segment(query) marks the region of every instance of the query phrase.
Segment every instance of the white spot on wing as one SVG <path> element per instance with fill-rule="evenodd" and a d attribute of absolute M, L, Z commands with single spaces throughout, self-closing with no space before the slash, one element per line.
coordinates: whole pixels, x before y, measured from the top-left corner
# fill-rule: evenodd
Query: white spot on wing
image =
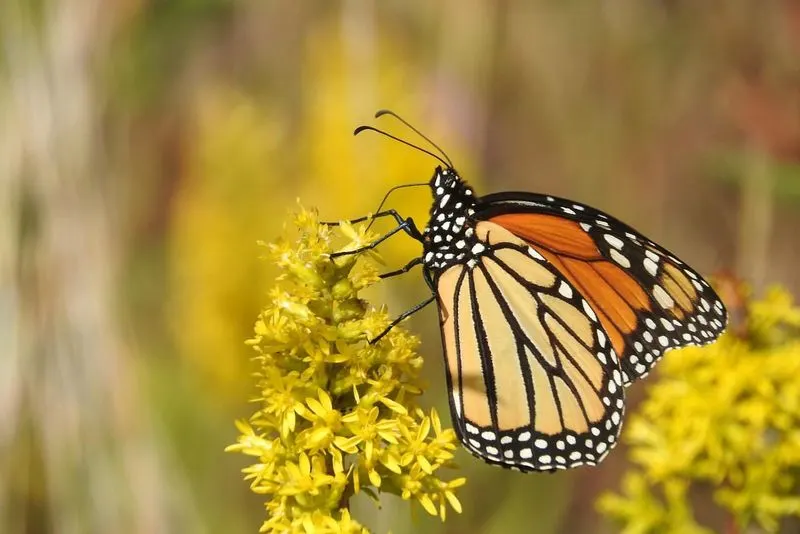
<path fill-rule="evenodd" d="M 644 267 L 652 276 L 656 276 L 658 271 L 658 264 L 650 258 L 646 257 L 643 262 Z"/>
<path fill-rule="evenodd" d="M 564 281 L 562 281 L 559 287 L 559 293 L 566 298 L 572 298 L 573 294 L 572 288 Z"/>
<path fill-rule="evenodd" d="M 528 250 L 529 255 L 534 258 L 540 261 L 545 261 L 545 258 L 536 250 L 532 247 L 529 247 Z"/>
<path fill-rule="evenodd" d="M 615 236 L 611 234 L 604 234 L 604 239 L 613 247 L 617 249 L 621 249 L 624 244 L 622 240 Z"/>
<path fill-rule="evenodd" d="M 626 257 L 616 249 L 610 249 L 610 255 L 613 260 L 620 265 L 626 268 L 630 268 L 631 264 L 627 257 Z"/>
<path fill-rule="evenodd" d="M 601 347 L 605 347 L 607 339 L 606 338 L 605 334 L 601 330 L 597 330 L 597 333 L 598 341 Z"/>
<path fill-rule="evenodd" d="M 584 301 L 583 299 L 582 304 L 584 311 L 593 321 L 597 321 L 597 317 L 596 315 L 589 305 L 585 300 Z"/>

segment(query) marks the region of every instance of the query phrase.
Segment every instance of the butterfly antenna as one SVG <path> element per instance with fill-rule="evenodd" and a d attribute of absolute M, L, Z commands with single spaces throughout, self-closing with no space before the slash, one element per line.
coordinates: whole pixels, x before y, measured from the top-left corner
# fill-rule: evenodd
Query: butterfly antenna
<path fill-rule="evenodd" d="M 446 160 L 449 168 L 454 168 L 451 160 L 442 148 L 421 132 L 407 121 L 394 112 L 393 111 L 384 109 L 385 110 L 379 110 L 375 115 L 375 119 L 388 114 L 398 120 L 417 134 L 440 152 Z"/>
<path fill-rule="evenodd" d="M 354 129 L 354 135 L 357 135 L 362 132 L 368 130 L 376 132 L 406 145 L 417 150 L 427 154 L 433 157 L 448 167 L 452 169 L 452 164 L 444 160 L 438 155 L 432 152 L 386 132 L 377 128 L 370 126 L 364 125 Z"/>

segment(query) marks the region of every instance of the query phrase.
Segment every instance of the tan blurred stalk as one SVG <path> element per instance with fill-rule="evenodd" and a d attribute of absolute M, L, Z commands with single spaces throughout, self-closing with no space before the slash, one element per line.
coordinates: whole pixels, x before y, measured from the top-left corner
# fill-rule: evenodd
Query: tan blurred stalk
<path fill-rule="evenodd" d="M 740 208 L 736 271 L 741 276 L 750 282 L 756 291 L 765 290 L 770 259 L 769 251 L 774 207 L 773 180 L 769 167 L 769 156 L 764 150 L 756 149 L 751 152 L 744 170 L 740 201 Z"/>
<path fill-rule="evenodd" d="M 114 207 L 108 200 L 109 173 L 101 129 L 103 97 L 94 78 L 108 42 L 110 3 L 99 0 L 70 0 L 35 2 L 13 0 L 0 5 L 0 96 L 0 419 L 0 533 L 13 534 L 19 532 L 85 533 L 90 532 L 199 532 L 203 530 L 192 523 L 181 481 L 162 449 L 138 385 L 135 364 L 119 333 L 115 285 L 120 252 L 114 238 Z"/>

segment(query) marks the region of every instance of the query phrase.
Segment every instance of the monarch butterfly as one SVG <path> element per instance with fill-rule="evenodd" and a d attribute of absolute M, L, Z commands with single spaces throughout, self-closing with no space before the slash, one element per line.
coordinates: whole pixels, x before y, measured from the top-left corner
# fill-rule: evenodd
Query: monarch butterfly
<path fill-rule="evenodd" d="M 372 126 L 361 126 L 354 133 L 371 129 L 440 160 L 429 183 L 399 185 L 388 192 L 375 214 L 352 222 L 392 216 L 399 226 L 366 247 L 333 255 L 362 252 L 402 230 L 422 244 L 424 254 L 383 278 L 405 273 L 419 264 L 433 295 L 396 319 L 389 328 L 435 300 L 438 305 L 451 417 L 458 437 L 467 450 L 487 462 L 523 471 L 549 471 L 599 463 L 617 443 L 625 410 L 625 387 L 646 375 L 667 350 L 713 342 L 727 325 L 727 311 L 713 289 L 699 274 L 667 250 L 608 214 L 580 203 L 547 195 L 522 192 L 502 192 L 481 197 L 462 179 L 443 150 L 398 115 L 384 109 L 375 116 L 392 115 L 424 139 L 444 157 Z M 429 223 L 420 233 L 411 218 L 403 218 L 394 210 L 381 211 L 384 202 L 395 188 L 428 185 L 434 194 Z"/>

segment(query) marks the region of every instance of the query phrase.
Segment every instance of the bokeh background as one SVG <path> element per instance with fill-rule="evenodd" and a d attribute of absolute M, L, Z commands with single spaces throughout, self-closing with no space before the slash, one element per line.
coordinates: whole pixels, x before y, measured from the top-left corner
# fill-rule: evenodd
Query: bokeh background
<path fill-rule="evenodd" d="M 255 242 L 279 237 L 298 199 L 328 219 L 355 217 L 374 209 L 388 186 L 429 179 L 435 161 L 375 135 L 350 136 L 355 125 L 371 122 L 409 137 L 391 118 L 372 119 L 374 111 L 387 106 L 407 118 L 443 146 L 467 180 L 483 192 L 516 189 L 566 196 L 612 212 L 708 273 L 727 270 L 749 281 L 757 291 L 776 281 L 798 294 L 800 283 L 800 2 L 793 0 L 706 2 L 683 0 L 526 1 L 516 0 L 368 1 L 164 0 L 3 0 L 0 4 L 0 533 L 253 533 L 264 519 L 260 499 L 250 493 L 239 472 L 247 459 L 222 452 L 236 437 L 233 420 L 251 413 L 250 351 L 244 344 L 274 275 Z M 458 460 L 469 482 L 460 495 L 465 511 L 443 524 L 397 499 L 384 498 L 382 510 L 356 501 L 354 514 L 378 532 L 479 533 L 615 532 L 593 503 L 601 491 L 616 487 L 628 460 L 623 445 L 600 467 L 551 476 L 523 475 L 488 467 L 460 451 Z M 432 309 L 408 322 L 423 337 L 429 387 L 424 402 L 445 410 L 439 338 Z M 425 298 L 425 283 L 413 274 L 384 283 L 369 297 L 398 313 Z M 424 189 L 407 189 L 393 195 L 391 206 L 424 222 L 430 197 Z M 382 250 L 387 266 L 401 265 L 420 250 L 406 237 L 394 237 Z M 647 394 L 646 382 L 631 389 L 632 405 Z"/>

